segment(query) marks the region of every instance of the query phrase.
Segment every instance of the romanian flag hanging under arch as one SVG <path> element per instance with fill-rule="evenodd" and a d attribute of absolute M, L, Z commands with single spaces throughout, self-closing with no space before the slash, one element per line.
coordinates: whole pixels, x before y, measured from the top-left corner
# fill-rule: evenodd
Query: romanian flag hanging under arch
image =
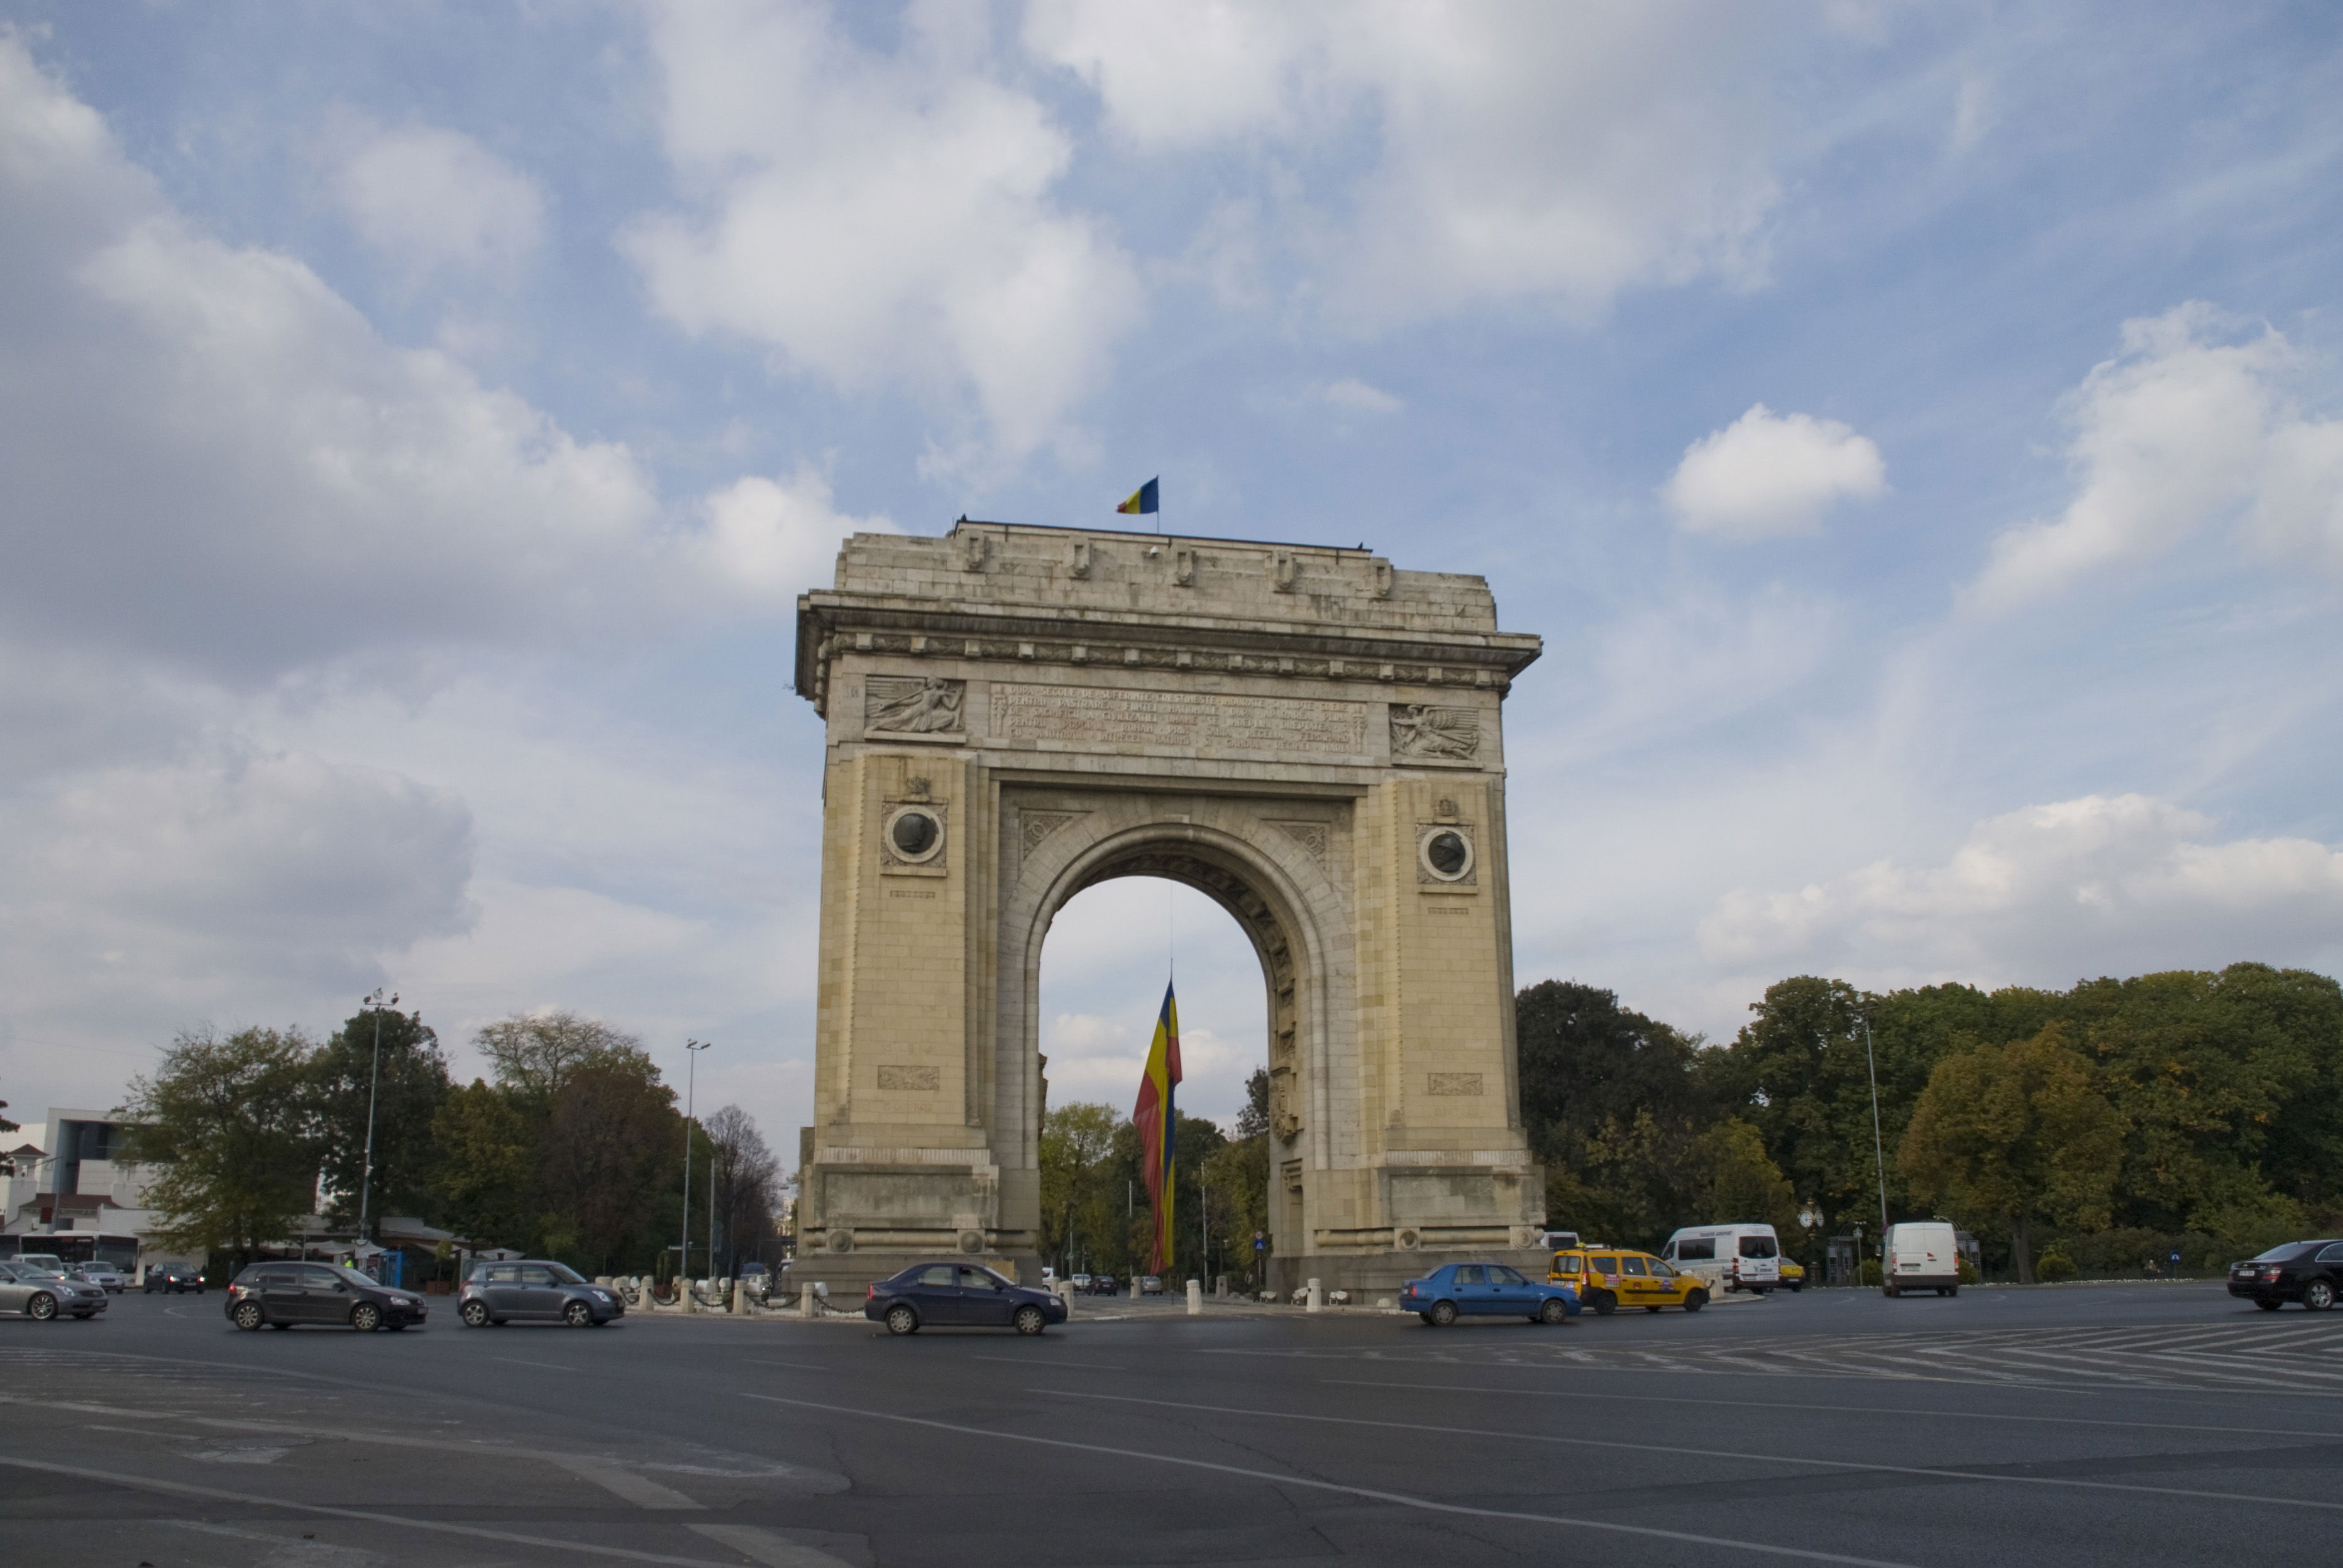
<path fill-rule="evenodd" d="M 1173 1181 L 1175 1133 L 1174 1092 L 1182 1078 L 1176 1003 L 1172 987 L 1169 981 L 1148 1057 L 1132 1119 L 1139 1138 L 1141 1167 L 1152 1206 L 1153 1220 L 1147 1271 L 1160 1275 L 1171 1263 L 1175 1186 Z"/>

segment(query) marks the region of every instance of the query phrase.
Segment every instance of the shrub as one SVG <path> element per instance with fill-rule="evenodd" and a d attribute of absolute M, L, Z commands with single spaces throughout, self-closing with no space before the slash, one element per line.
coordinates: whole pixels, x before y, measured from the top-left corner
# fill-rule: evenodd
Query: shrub
<path fill-rule="evenodd" d="M 1959 1258 L 1957 1267 L 1957 1277 L 1960 1283 L 1973 1285 L 1979 1282 L 1978 1271 L 1965 1253 Z"/>
<path fill-rule="evenodd" d="M 2038 1281 L 2048 1282 L 2074 1279 L 2078 1271 L 2076 1263 L 2062 1252 L 2051 1251 L 2041 1255 L 2035 1262 L 2035 1273 Z"/>
<path fill-rule="evenodd" d="M 1860 1275 L 1862 1284 L 1865 1286 L 1879 1286 L 1882 1282 L 1882 1272 L 1880 1261 L 1875 1259 L 1866 1259 L 1862 1261 Z"/>

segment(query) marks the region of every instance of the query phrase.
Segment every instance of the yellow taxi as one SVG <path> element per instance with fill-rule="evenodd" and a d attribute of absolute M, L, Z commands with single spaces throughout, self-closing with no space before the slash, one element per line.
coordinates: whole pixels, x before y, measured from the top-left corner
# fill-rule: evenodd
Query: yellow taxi
<path fill-rule="evenodd" d="M 1781 1286 L 1794 1292 L 1801 1292 L 1805 1280 L 1805 1271 L 1803 1265 L 1785 1256 L 1778 1260 L 1778 1280 Z"/>
<path fill-rule="evenodd" d="M 1680 1273 L 1670 1264 L 1651 1253 L 1629 1249 L 1591 1246 L 1555 1251 L 1551 1261 L 1548 1282 L 1569 1284 L 1576 1291 L 1583 1306 L 1601 1315 L 1610 1315 L 1621 1306 L 1639 1306 L 1654 1312 L 1672 1305 L 1694 1312 L 1708 1303 L 1710 1293 L 1699 1279 Z"/>

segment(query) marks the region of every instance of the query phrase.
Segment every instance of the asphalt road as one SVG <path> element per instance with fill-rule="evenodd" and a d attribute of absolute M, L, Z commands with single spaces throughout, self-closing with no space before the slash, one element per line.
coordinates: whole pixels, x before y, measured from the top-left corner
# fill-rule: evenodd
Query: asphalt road
<path fill-rule="evenodd" d="M 898 1342 L 865 1323 L 632 1317 L 607 1330 L 458 1328 L 442 1302 L 420 1332 L 235 1332 L 218 1297 L 125 1296 L 94 1323 L 0 1321 L 0 1561 L 17 1565 L 266 1564 L 270 1568 L 622 1563 L 910 1565 L 1305 1562 L 1714 1563 L 1722 1561 L 2121 1564 L 2324 1557 L 2343 1520 L 2343 1314 L 2260 1313 L 2207 1285 L 2137 1285 L 1966 1292 L 1949 1301 L 1825 1291 L 1685 1314 L 1585 1316 L 1563 1328 L 1492 1321 L 1439 1332 L 1396 1315 L 1121 1309 L 1031 1339 L 936 1330 Z"/>

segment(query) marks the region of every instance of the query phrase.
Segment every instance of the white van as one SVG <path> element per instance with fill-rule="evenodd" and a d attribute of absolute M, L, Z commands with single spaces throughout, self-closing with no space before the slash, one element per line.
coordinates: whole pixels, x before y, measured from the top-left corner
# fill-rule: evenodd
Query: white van
<path fill-rule="evenodd" d="M 1725 1224 L 1678 1229 L 1672 1234 L 1658 1255 L 1682 1273 L 1698 1276 L 1707 1282 L 1713 1293 L 1739 1291 L 1765 1294 L 1778 1284 L 1780 1250 L 1775 1230 L 1768 1224 Z"/>
<path fill-rule="evenodd" d="M 1957 1294 L 1959 1255 L 1955 1227 L 1947 1221 L 1899 1222 L 1889 1227 L 1884 1250 L 1886 1264 L 1883 1279 L 1883 1292 L 1892 1298 L 1907 1290 L 1934 1290 L 1942 1296 Z"/>

